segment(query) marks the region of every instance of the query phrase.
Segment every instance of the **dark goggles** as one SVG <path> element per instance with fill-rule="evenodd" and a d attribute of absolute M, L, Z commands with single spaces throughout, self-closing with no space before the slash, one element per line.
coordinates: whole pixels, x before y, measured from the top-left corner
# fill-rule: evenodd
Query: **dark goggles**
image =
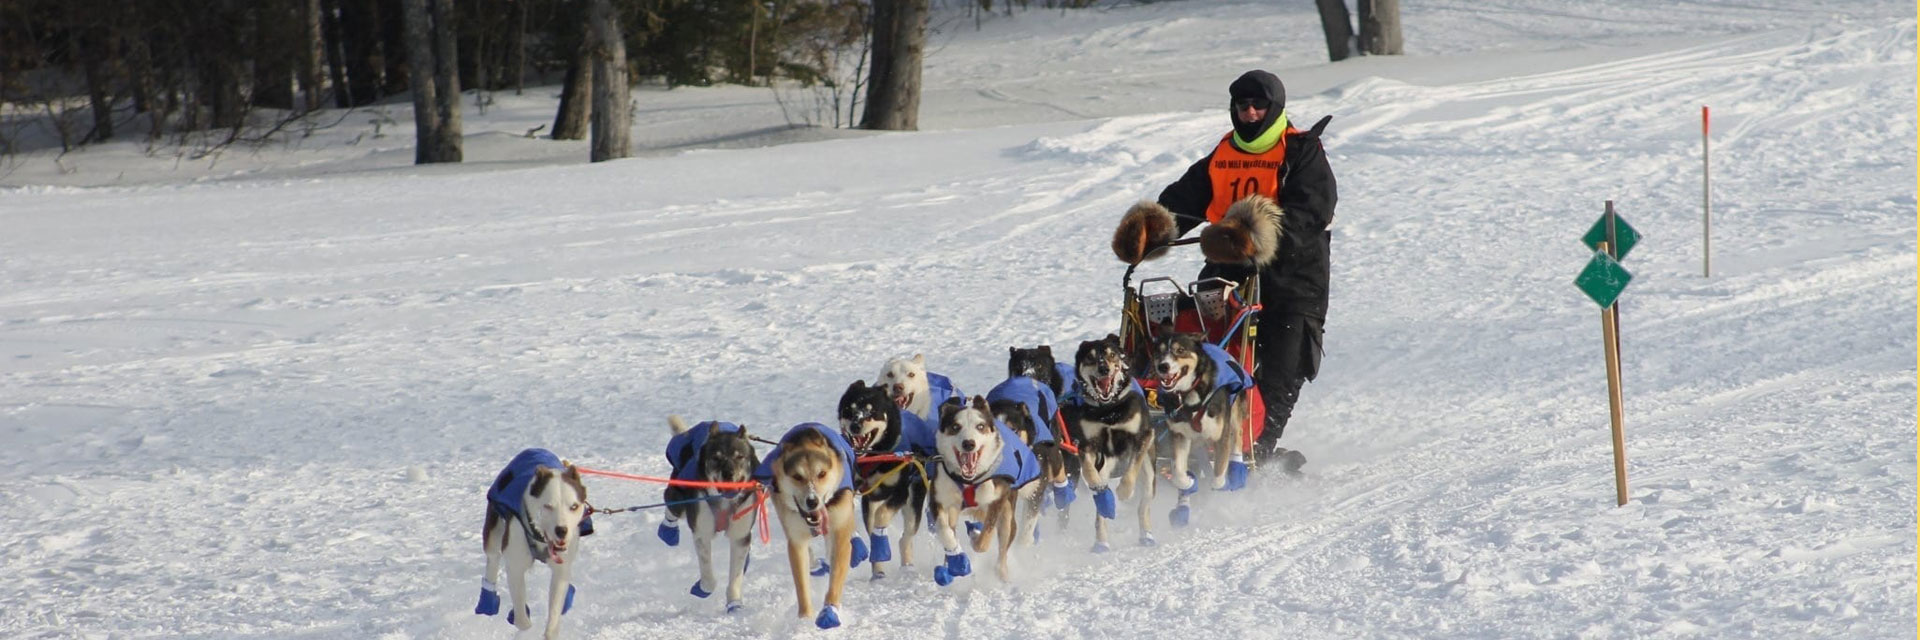
<path fill-rule="evenodd" d="M 1272 104 L 1270 100 L 1263 98 L 1238 98 L 1232 100 L 1231 106 L 1235 111 L 1251 108 L 1258 110 L 1266 110 L 1270 109 Z"/>

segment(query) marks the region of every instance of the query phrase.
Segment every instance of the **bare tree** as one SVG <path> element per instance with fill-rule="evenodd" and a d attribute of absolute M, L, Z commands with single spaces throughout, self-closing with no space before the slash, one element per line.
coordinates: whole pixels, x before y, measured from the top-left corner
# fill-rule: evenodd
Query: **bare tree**
<path fill-rule="evenodd" d="M 587 122 L 590 112 L 592 84 L 592 67 L 590 58 L 585 48 L 581 47 L 567 70 L 551 136 L 554 140 L 578 140 L 586 137 Z"/>
<path fill-rule="evenodd" d="M 447 59 L 452 53 L 449 47 L 440 46 L 440 41 L 452 38 L 450 24 L 444 22 L 451 0 L 404 0 L 403 7 L 408 55 L 410 87 L 412 91 L 416 126 L 416 164 L 462 161 L 457 77 L 446 79 L 446 70 L 457 68 L 457 61 Z"/>
<path fill-rule="evenodd" d="M 324 56 L 325 41 L 322 29 L 321 0 L 299 0 L 300 6 L 301 36 L 302 41 L 299 52 L 299 80 L 304 96 L 303 110 L 310 111 L 321 108 L 321 100 L 325 74 Z"/>
<path fill-rule="evenodd" d="M 589 7 L 589 45 L 593 62 L 592 66 L 591 161 L 598 162 L 630 157 L 631 120 L 629 110 L 629 91 L 625 45 L 616 14 L 610 0 L 591 0 Z"/>
<path fill-rule="evenodd" d="M 1340 61 L 1350 57 L 1353 47 L 1354 33 L 1351 23 L 1351 17 L 1343 0 L 1316 0 L 1322 24 L 1330 61 Z M 1358 0 L 1364 4 L 1367 0 Z"/>
<path fill-rule="evenodd" d="M 1401 55 L 1403 51 L 1399 12 L 1399 0 L 1357 0 L 1359 19 L 1359 39 L 1365 53 L 1369 55 Z"/>
<path fill-rule="evenodd" d="M 926 42 L 926 26 L 928 14 L 928 0 L 874 0 L 872 60 L 866 108 L 861 124 L 862 128 L 880 130 L 916 130 L 920 95 L 921 71 Z"/>

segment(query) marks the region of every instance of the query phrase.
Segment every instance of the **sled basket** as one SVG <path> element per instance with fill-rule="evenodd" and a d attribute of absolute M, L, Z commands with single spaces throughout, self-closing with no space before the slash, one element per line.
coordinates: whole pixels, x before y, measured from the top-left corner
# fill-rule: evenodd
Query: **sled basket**
<path fill-rule="evenodd" d="M 1253 347 L 1260 313 L 1258 272 L 1248 276 L 1243 283 L 1221 278 L 1208 278 L 1191 281 L 1183 287 L 1174 278 L 1162 276 L 1143 279 L 1136 286 L 1132 282 L 1137 264 L 1129 266 L 1123 278 L 1123 304 L 1120 337 L 1135 379 L 1152 393 L 1158 386 L 1151 373 L 1153 343 L 1164 331 L 1203 334 L 1206 340 L 1223 349 L 1251 375 L 1257 375 L 1258 361 Z M 1242 427 L 1242 450 L 1248 452 L 1264 427 L 1264 408 L 1256 389 L 1248 390 L 1255 395 L 1249 422 Z M 1158 414 L 1161 409 L 1150 402 L 1150 412 Z M 1194 241 L 1177 241 L 1170 246 L 1190 244 Z"/>

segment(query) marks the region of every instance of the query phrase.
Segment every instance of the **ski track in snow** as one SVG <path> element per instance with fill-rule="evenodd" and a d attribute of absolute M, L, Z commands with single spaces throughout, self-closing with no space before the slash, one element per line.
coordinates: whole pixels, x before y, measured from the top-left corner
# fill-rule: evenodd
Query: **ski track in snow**
<path fill-rule="evenodd" d="M 929 580 L 936 543 L 915 539 L 920 563 L 874 583 L 854 568 L 837 632 L 797 621 L 781 543 L 755 545 L 742 616 L 687 595 L 695 559 L 653 537 L 660 513 L 602 515 L 574 571 L 582 599 L 563 627 L 568 637 L 1165 637 L 1213 632 L 1254 637 L 1911 637 L 1915 619 L 1915 19 L 1825 19 L 1827 6 L 1761 5 L 1716 37 L 1667 42 L 1737 10 L 1710 4 L 1535 5 L 1446 2 L 1408 13 L 1409 44 L 1444 22 L 1586 47 L 1591 20 L 1655 45 L 1592 61 L 1442 83 L 1306 69 L 1288 104 L 1299 125 L 1333 113 L 1328 144 L 1341 187 L 1326 365 L 1304 394 L 1287 439 L 1312 457 L 1305 479 L 1257 478 L 1245 494 L 1199 495 L 1192 529 L 1168 527 L 1173 492 L 1162 487 L 1153 510 L 1159 546 L 1142 549 L 1124 503 L 1110 554 L 1094 555 L 1085 494 L 1065 531 L 1044 520 L 1040 544 L 1017 551 L 1011 584 L 992 577 L 991 555 L 975 554 L 976 575 L 941 589 Z M 1233 70 L 1251 63 L 1227 44 L 1197 43 L 1247 7 L 1207 1 L 1035 19 L 1086 27 L 1069 35 L 1015 28 L 945 36 L 928 81 L 982 73 L 995 58 L 970 48 L 1034 48 L 1061 62 L 973 92 L 979 98 L 1051 110 L 1073 120 L 681 153 L 599 165 L 389 176 L 377 172 L 188 185 L 0 191 L 0 457 L 0 500 L 17 523 L 0 537 L 4 637 L 516 638 L 501 619 L 473 616 L 484 485 L 516 450 L 543 445 L 587 467 L 662 474 L 667 415 L 734 420 L 769 438 L 797 421 L 826 420 L 846 383 L 873 377 L 887 356 L 919 354 L 975 394 L 1003 377 L 1005 348 L 1050 343 L 1059 354 L 1117 327 L 1120 270 L 1106 248 L 1116 214 L 1176 177 L 1221 134 L 1216 78 L 1138 100 L 1163 107 L 1123 113 L 1072 103 L 1047 83 L 1108 65 L 1146 64 L 1128 83 L 1176 75 L 1157 55 Z M 1622 309 L 1631 503 L 1615 509 L 1597 311 L 1570 283 L 1587 256 L 1577 241 L 1609 198 L 1643 235 Z M 1698 104 L 1715 106 L 1715 278 L 1698 277 Z M 590 478 L 591 500 L 604 508 L 655 501 L 658 487 Z M 1141 276 L 1192 274 L 1195 252 L 1143 266 Z M 1473 54 L 1460 38 L 1427 37 L 1434 55 Z M 1261 23 L 1317 25 L 1310 9 L 1292 8 Z M 1311 41 L 1278 55 L 1308 66 L 1319 52 Z M 531 592 L 544 604 L 545 570 L 534 571 Z"/>

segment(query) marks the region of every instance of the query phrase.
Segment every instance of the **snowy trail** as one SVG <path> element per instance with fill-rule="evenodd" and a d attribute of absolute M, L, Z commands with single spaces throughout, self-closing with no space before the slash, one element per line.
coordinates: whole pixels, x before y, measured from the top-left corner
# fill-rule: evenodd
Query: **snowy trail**
<path fill-rule="evenodd" d="M 1809 14 L 1781 4 L 1734 34 L 1571 66 L 1430 85 L 1359 74 L 1289 101 L 1301 125 L 1333 113 L 1328 142 L 1342 186 L 1326 369 L 1307 389 L 1287 439 L 1313 457 L 1306 479 L 1259 478 L 1246 494 L 1200 495 L 1193 529 L 1167 528 L 1168 490 L 1154 507 L 1159 547 L 1136 548 L 1130 518 L 1116 525 L 1114 553 L 1092 555 L 1088 504 L 1017 557 L 1011 585 L 981 573 L 944 590 L 927 579 L 934 544 L 917 540 L 921 564 L 875 584 L 853 571 L 842 630 L 823 634 L 796 620 L 781 544 L 755 547 L 744 616 L 687 595 L 694 559 L 654 539 L 658 514 L 603 516 L 575 571 L 583 600 L 566 622 L 568 637 L 1151 637 L 1192 632 L 1309 637 L 1909 637 L 1915 617 L 1915 21 L 1827 21 L 1782 30 Z M 376 173 L 160 187 L 0 191 L 0 354 L 0 500 L 17 524 L 0 537 L 4 637 L 507 638 L 510 627 L 470 614 L 479 568 L 480 489 L 515 450 L 542 445 L 591 467 L 658 474 L 668 413 L 740 421 L 760 436 L 829 415 L 839 391 L 890 356 L 919 352 L 974 393 L 1003 377 L 1005 347 L 1050 343 L 1058 353 L 1115 328 L 1121 269 L 1106 249 L 1112 222 L 1133 200 L 1152 196 L 1219 136 L 1223 120 L 1198 99 L 1167 91 L 1128 115 L 647 157 L 604 165 L 391 176 Z M 1610 198 L 1642 233 L 1624 313 L 1632 503 L 1614 509 L 1597 312 L 1569 283 L 1587 256 L 1576 240 Z M 1187 16 L 1150 4 L 1150 17 L 1028 43 L 1076 65 L 1075 52 L 1183 41 L 1233 18 L 1243 5 L 1202 2 Z M 1716 128 L 1717 278 L 1698 278 L 1698 105 L 1715 104 Z M 602 507 L 652 502 L 657 487 L 595 479 L 590 497 Z M 1647 35 L 1668 35 L 1655 5 L 1591 9 Z M 1554 34 L 1573 28 L 1518 8 L 1485 28 Z M 1061 96 L 1022 95 L 1013 81 L 985 89 L 1083 114 Z M 1184 278 L 1198 255 L 1178 255 L 1141 270 Z M 1687 4 L 1684 20 L 1725 20 L 1727 7 Z M 978 64 L 977 41 L 954 37 L 955 61 Z"/>

